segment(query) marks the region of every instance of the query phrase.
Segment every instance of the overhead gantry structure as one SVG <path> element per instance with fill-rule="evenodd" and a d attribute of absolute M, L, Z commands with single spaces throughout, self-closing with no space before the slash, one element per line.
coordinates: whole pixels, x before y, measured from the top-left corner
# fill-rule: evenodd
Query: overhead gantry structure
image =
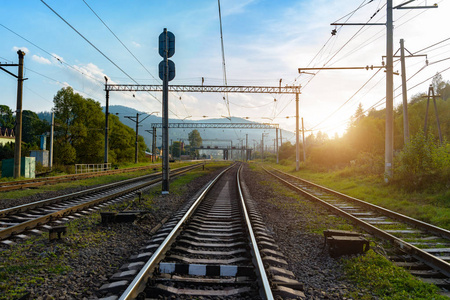
<path fill-rule="evenodd" d="M 289 85 L 281 86 L 281 79 L 279 87 L 257 86 L 230 86 L 196 85 L 168 85 L 168 92 L 177 92 L 218 93 L 253 93 L 276 94 L 296 94 L 296 151 L 297 171 L 299 164 L 299 102 L 300 86 Z M 146 92 L 162 92 L 164 95 L 164 85 L 149 85 L 127 84 L 107 84 L 107 79 L 105 76 L 106 106 L 106 113 L 108 116 L 109 96 L 109 92 L 113 91 Z M 168 124 L 167 119 L 165 123 L 163 118 L 163 123 L 158 125 L 163 129 L 163 186 L 167 186 L 168 191 L 168 128 L 175 125 L 165 125 L 163 124 Z M 108 132 L 108 118 L 106 118 L 105 133 L 105 163 L 108 159 L 107 138 Z M 278 134 L 278 124 L 275 128 Z M 270 129 L 274 129 L 273 125 Z M 156 133 L 152 136 L 155 137 Z M 178 123 L 170 123 L 174 124 Z"/>

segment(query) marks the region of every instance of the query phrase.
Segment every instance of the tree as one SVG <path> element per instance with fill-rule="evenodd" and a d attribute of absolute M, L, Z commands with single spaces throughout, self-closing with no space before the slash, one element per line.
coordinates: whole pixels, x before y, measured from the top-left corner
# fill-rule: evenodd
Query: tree
<path fill-rule="evenodd" d="M 12 110 L 7 106 L 5 105 L 0 105 L 0 127 L 4 128 L 13 129 L 15 128 L 15 119 L 13 116 Z"/>
<path fill-rule="evenodd" d="M 279 147 L 279 158 L 280 160 L 292 158 L 295 156 L 295 146 L 290 143 L 289 141 L 284 143 Z"/>
<path fill-rule="evenodd" d="M 57 141 L 54 146 L 61 146 L 64 153 L 72 153 L 71 147 L 75 152 L 75 162 L 80 163 L 98 163 L 102 161 L 103 155 L 104 136 L 103 132 L 104 120 L 104 115 L 99 103 L 91 99 L 86 99 L 77 93 L 75 93 L 71 87 L 65 87 L 58 91 L 54 98 L 54 104 L 55 122 L 57 125 L 55 128 L 55 137 Z M 55 162 L 59 160 L 55 154 Z"/>
<path fill-rule="evenodd" d="M 172 145 L 171 154 L 172 152 L 173 158 L 178 157 L 182 156 L 181 155 L 181 142 L 179 141 L 174 141 Z"/>
<path fill-rule="evenodd" d="M 29 144 L 30 147 L 37 148 L 40 144 L 40 136 L 44 134 L 50 130 L 50 126 L 47 121 L 41 120 L 36 113 L 29 110 L 23 110 L 22 127 L 22 141 Z"/>
<path fill-rule="evenodd" d="M 195 154 L 193 156 L 194 150 L 195 148 L 199 148 L 202 144 L 202 139 L 198 130 L 195 129 L 189 133 L 188 136 L 189 144 L 190 142 L 191 156 L 199 157 L 198 156 L 198 150 L 195 150 Z"/>

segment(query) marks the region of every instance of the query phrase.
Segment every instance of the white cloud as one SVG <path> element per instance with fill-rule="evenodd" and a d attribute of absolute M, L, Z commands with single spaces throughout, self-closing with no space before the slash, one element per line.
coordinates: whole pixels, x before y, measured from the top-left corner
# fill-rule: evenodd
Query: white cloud
<path fill-rule="evenodd" d="M 134 41 L 132 43 L 136 48 L 140 48 L 141 46 L 142 45 Z"/>
<path fill-rule="evenodd" d="M 20 50 L 26 53 L 27 54 L 30 52 L 28 48 L 24 47 L 19 47 L 15 46 L 11 49 L 15 52 L 18 52 L 16 51 Z"/>
<path fill-rule="evenodd" d="M 32 56 L 32 60 L 33 60 L 41 64 L 51 64 L 51 61 L 43 57 L 35 55 Z"/>
<path fill-rule="evenodd" d="M 60 56 L 54 53 L 52 53 L 52 61 L 61 63 L 64 62 L 64 59 Z"/>

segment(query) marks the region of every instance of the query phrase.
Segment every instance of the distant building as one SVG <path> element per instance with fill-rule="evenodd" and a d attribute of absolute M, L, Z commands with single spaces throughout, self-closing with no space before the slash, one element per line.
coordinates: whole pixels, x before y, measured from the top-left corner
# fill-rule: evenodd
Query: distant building
<path fill-rule="evenodd" d="M 5 145 L 6 143 L 13 142 L 14 144 L 15 140 L 15 137 L 13 129 L 3 128 L 0 127 L 0 145 Z"/>

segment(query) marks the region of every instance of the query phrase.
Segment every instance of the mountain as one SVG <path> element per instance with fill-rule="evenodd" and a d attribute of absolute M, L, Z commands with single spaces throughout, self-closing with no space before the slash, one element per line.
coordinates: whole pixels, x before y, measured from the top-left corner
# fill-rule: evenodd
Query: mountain
<path fill-rule="evenodd" d="M 169 141 L 183 141 L 188 144 L 188 135 L 192 130 L 197 129 L 203 140 L 203 145 L 218 146 L 228 146 L 232 144 L 233 146 L 244 145 L 245 147 L 246 135 L 248 133 L 248 146 L 252 148 L 257 144 L 261 143 L 262 133 L 269 133 L 264 138 L 264 144 L 273 150 L 274 140 L 276 135 L 275 130 L 252 129 L 244 128 L 240 129 L 214 128 L 186 128 L 182 129 L 174 128 L 169 128 Z M 134 129 L 136 128 L 136 123 L 126 116 L 135 117 L 137 113 L 142 114 L 138 117 L 141 120 L 139 129 L 139 135 L 143 136 L 148 147 L 151 148 L 152 135 L 145 130 L 152 131 L 152 123 L 162 123 L 162 118 L 153 114 L 145 119 L 146 114 L 135 109 L 123 106 L 117 105 L 108 107 L 110 114 L 117 114 L 121 122 Z M 232 117 L 231 121 L 226 118 L 195 120 L 186 120 L 182 121 L 177 119 L 169 119 L 169 123 L 222 123 L 226 124 L 235 123 L 258 123 L 240 118 Z M 160 147 L 162 142 L 162 128 L 157 128 L 157 146 Z M 282 134 L 284 141 L 287 137 L 292 138 L 293 132 L 282 130 Z"/>

